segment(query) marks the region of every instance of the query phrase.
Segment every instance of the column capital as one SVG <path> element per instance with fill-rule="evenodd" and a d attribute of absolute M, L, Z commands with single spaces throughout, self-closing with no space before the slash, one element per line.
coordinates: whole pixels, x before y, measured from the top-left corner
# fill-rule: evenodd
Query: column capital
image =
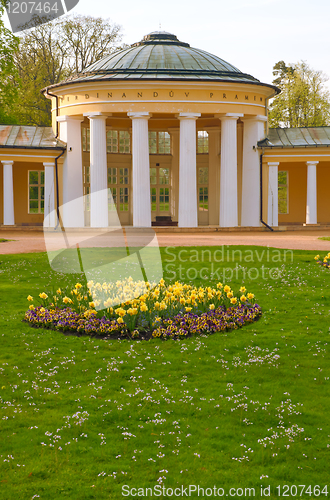
<path fill-rule="evenodd" d="M 278 162 L 267 162 L 268 166 L 273 167 L 279 166 L 280 163 Z"/>
<path fill-rule="evenodd" d="M 320 162 L 318 161 L 307 161 L 306 164 L 308 166 L 316 165 Z"/>
<path fill-rule="evenodd" d="M 5 165 L 13 165 L 14 161 L 10 160 L 1 160 L 1 163 Z"/>
<path fill-rule="evenodd" d="M 261 122 L 267 122 L 268 118 L 266 116 L 262 115 L 245 115 L 241 119 L 244 123 L 245 121 L 250 122 L 256 122 L 254 121 Z"/>
<path fill-rule="evenodd" d="M 89 113 L 84 113 L 83 116 L 88 118 L 91 119 L 104 119 L 104 120 L 108 117 L 112 116 L 112 113 L 95 112 L 91 112 Z"/>
<path fill-rule="evenodd" d="M 55 162 L 43 162 L 43 166 L 46 167 L 53 167 L 55 166 Z"/>
<path fill-rule="evenodd" d="M 56 117 L 56 121 L 59 122 L 67 122 L 72 121 L 79 122 L 83 122 L 83 118 L 81 116 L 77 116 L 63 115 L 64 116 L 60 116 Z"/>
<path fill-rule="evenodd" d="M 179 114 L 175 116 L 180 120 L 185 119 L 190 119 L 197 120 L 200 116 L 201 118 L 201 113 L 179 113 Z"/>
<path fill-rule="evenodd" d="M 134 119 L 149 119 L 152 115 L 151 113 L 147 112 L 128 112 L 127 115 L 129 117 L 133 120 Z"/>
<path fill-rule="evenodd" d="M 222 113 L 220 114 L 214 114 L 215 118 L 219 118 L 221 120 L 230 119 L 234 120 L 234 119 L 238 120 L 238 119 L 243 117 L 245 115 L 241 113 Z"/>

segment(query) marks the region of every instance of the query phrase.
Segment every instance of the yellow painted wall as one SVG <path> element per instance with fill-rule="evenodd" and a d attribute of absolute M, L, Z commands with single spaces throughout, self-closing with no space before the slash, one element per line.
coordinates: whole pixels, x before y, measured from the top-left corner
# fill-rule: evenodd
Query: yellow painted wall
<path fill-rule="evenodd" d="M 125 116 L 129 111 L 168 114 L 175 114 L 183 112 L 193 112 L 205 114 L 230 113 L 243 113 L 247 115 L 266 115 L 266 99 L 273 94 L 273 89 L 261 85 L 241 84 L 218 82 L 126 82 L 92 82 L 63 86 L 53 90 L 59 97 L 59 115 L 81 116 L 85 113 L 100 112 Z M 52 99 L 53 117 L 53 127 L 55 131 L 56 100 Z"/>
<path fill-rule="evenodd" d="M 25 163 L 21 162 L 17 163 L 15 162 L 13 166 L 14 201 L 15 224 L 34 225 L 43 223 L 44 215 L 42 214 L 28 214 L 28 170 L 43 170 L 43 166 L 42 163 Z"/>
<path fill-rule="evenodd" d="M 329 186 L 330 172 L 330 161 L 328 161 L 317 165 L 317 198 L 318 200 L 317 209 L 318 223 L 330 223 L 330 190 Z"/>
<path fill-rule="evenodd" d="M 3 222 L 3 166 L 1 162 L 0 163 L 0 224 L 4 223 Z"/>
<path fill-rule="evenodd" d="M 289 214 L 279 214 L 278 218 L 279 220 L 279 224 L 292 223 L 304 223 L 306 220 L 306 210 L 307 188 L 307 167 L 305 163 L 297 163 L 295 164 L 282 162 L 279 166 L 279 171 L 289 171 L 289 185 L 288 206 Z"/>

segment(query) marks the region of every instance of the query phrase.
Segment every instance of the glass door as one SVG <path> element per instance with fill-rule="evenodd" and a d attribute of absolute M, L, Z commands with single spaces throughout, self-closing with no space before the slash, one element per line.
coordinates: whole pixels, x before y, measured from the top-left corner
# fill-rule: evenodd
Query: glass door
<path fill-rule="evenodd" d="M 170 212 L 170 168 L 166 167 L 166 168 L 159 166 L 159 163 L 150 168 L 150 185 L 151 207 L 152 221 L 156 221 L 156 217 L 168 217 L 171 215 Z"/>
<path fill-rule="evenodd" d="M 198 221 L 199 225 L 208 225 L 209 221 L 209 198 L 208 200 L 209 191 L 208 167 L 199 167 L 198 170 Z"/>

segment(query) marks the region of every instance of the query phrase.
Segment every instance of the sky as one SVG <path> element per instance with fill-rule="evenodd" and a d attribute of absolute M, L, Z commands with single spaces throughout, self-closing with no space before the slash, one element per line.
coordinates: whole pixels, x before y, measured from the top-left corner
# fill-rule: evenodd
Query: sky
<path fill-rule="evenodd" d="M 107 18 L 123 27 L 123 42 L 130 44 L 141 40 L 144 35 L 159 29 L 173 33 L 182 41 L 187 42 L 193 47 L 199 48 L 216 55 L 235 66 L 241 71 L 252 75 L 265 83 L 273 83 L 272 69 L 275 63 L 283 59 L 286 63 L 294 63 L 304 60 L 315 70 L 323 71 L 330 79 L 330 0 L 192 0 L 167 0 L 163 2 L 152 0 L 81 0 L 71 12 L 83 15 Z M 330 81 L 326 85 L 330 90 Z"/>

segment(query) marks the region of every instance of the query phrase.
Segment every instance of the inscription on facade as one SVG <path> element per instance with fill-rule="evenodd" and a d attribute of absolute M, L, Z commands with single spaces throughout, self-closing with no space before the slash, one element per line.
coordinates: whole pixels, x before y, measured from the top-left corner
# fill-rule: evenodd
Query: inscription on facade
<path fill-rule="evenodd" d="M 71 97 L 75 100 L 87 100 L 95 98 L 103 100 L 112 100 L 117 101 L 122 99 L 125 100 L 137 100 L 144 99 L 148 101 L 154 100 L 165 101 L 170 98 L 173 98 L 178 101 L 185 100 L 200 102 L 207 102 L 207 100 L 214 101 L 224 101 L 233 102 L 235 101 L 244 103 L 248 102 L 264 102 L 264 98 L 259 95 L 249 94 L 236 94 L 232 92 L 224 92 L 218 91 L 208 92 L 206 99 L 196 92 L 180 90 L 172 91 L 161 90 L 157 91 L 124 91 L 118 89 L 113 91 L 104 93 L 100 92 L 95 92 L 93 95 L 86 93 L 82 96 L 77 95 L 73 96 L 68 95 L 60 97 L 62 102 L 65 98 L 69 103 Z"/>

